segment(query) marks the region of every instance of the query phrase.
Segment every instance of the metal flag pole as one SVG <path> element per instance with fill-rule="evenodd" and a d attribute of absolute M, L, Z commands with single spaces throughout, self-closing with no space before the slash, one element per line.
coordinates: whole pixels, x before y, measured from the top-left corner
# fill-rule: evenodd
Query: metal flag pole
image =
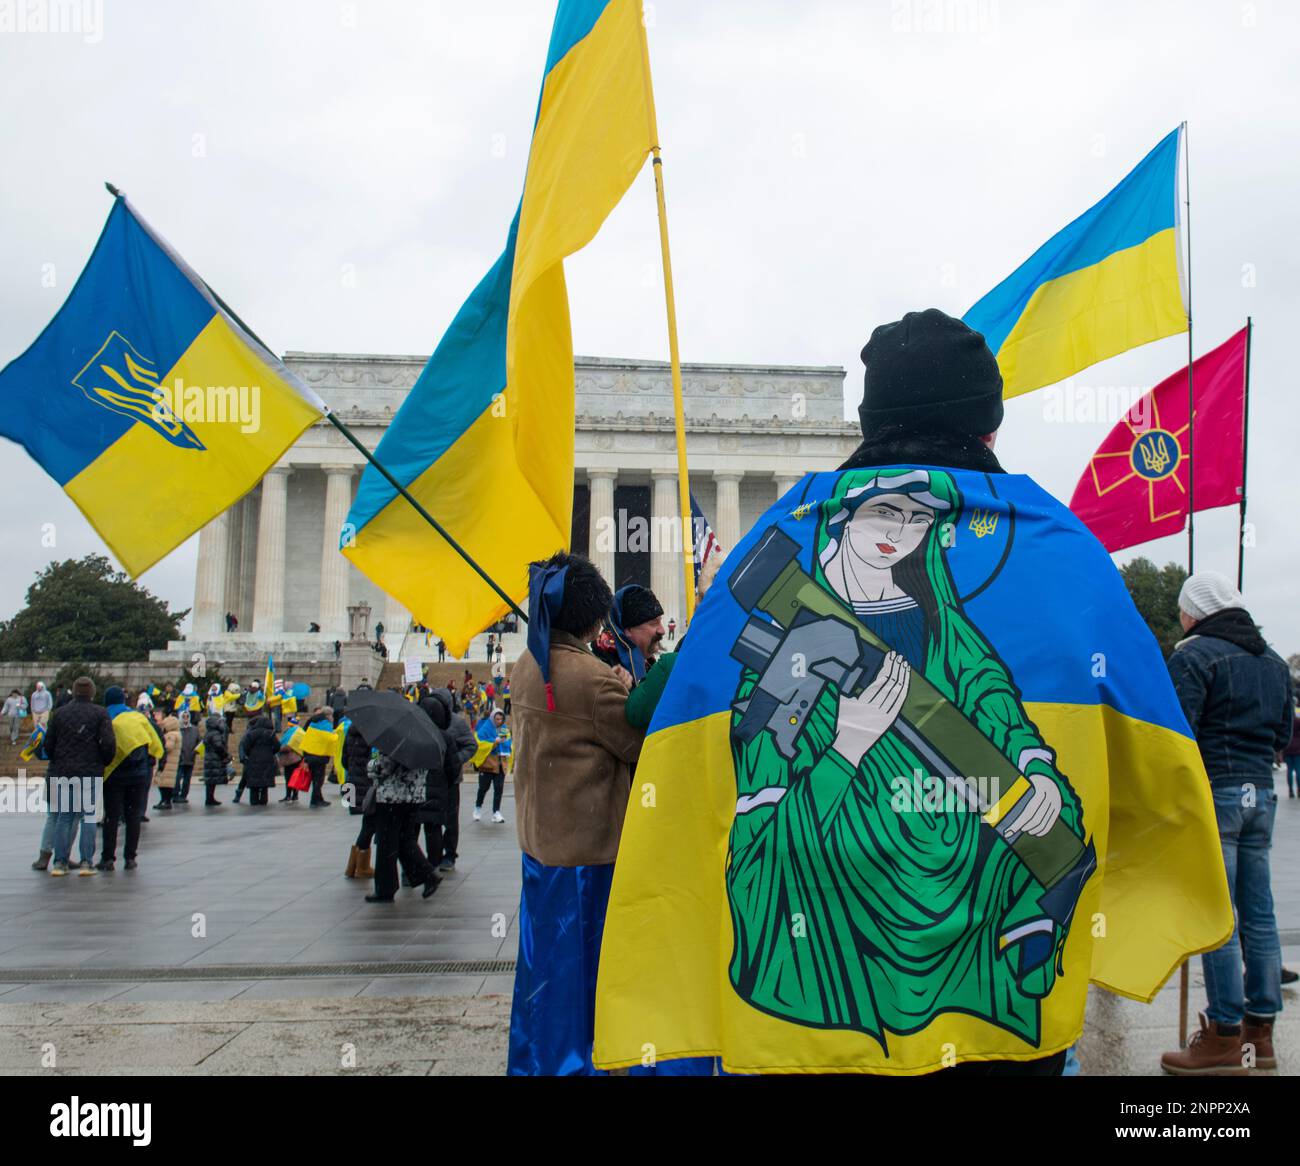
<path fill-rule="evenodd" d="M 332 411 L 327 407 L 325 416 L 346 439 L 364 456 L 367 461 L 415 510 L 507 605 L 525 624 L 529 618 L 510 597 L 482 568 L 456 540 L 390 472 Z"/>
<path fill-rule="evenodd" d="M 1247 501 L 1247 473 L 1250 375 L 1253 322 L 1252 318 L 1248 317 L 1247 326 L 1243 396 L 1242 469 L 1242 478 L 1240 491 L 1237 579 L 1237 587 L 1240 592 L 1243 588 L 1244 570 L 1244 547 Z"/>
<path fill-rule="evenodd" d="M 1185 120 L 1181 125 L 1184 166 L 1184 185 L 1186 236 L 1188 346 L 1187 350 L 1188 430 L 1188 529 L 1187 570 L 1189 577 L 1194 571 L 1194 532 L 1195 512 L 1194 491 L 1195 469 L 1194 451 L 1195 431 L 1195 414 L 1193 356 L 1192 271 L 1190 196 L 1190 165 L 1188 124 Z M 1187 1047 L 1189 997 L 1189 966 L 1185 959 L 1180 968 L 1179 993 L 1179 1048 Z"/>
<path fill-rule="evenodd" d="M 685 624 L 689 626 L 695 607 L 693 526 L 691 512 L 682 384 L 674 287 L 672 273 L 662 161 L 654 102 L 645 14 L 643 8 L 640 25 L 643 54 L 643 70 L 650 130 L 665 289 L 671 375 L 674 404 L 685 614 Z"/>

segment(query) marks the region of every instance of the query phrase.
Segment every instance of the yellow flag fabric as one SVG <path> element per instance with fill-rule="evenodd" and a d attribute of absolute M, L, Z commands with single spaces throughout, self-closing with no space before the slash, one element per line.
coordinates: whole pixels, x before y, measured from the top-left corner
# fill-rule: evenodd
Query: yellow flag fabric
<path fill-rule="evenodd" d="M 132 710 L 118 712 L 112 721 L 116 742 L 116 751 L 113 759 L 105 768 L 106 780 L 119 767 L 126 757 L 142 746 L 147 746 L 150 756 L 159 761 L 163 755 L 163 747 L 157 733 L 143 714 Z"/>
<path fill-rule="evenodd" d="M 563 259 L 589 243 L 641 168 L 652 144 L 654 122 L 640 5 L 636 0 L 562 0 L 558 7 L 521 202 L 501 257 L 463 306 L 384 436 L 375 455 L 513 599 L 521 602 L 527 591 L 527 563 L 569 546 L 571 536 L 574 448 L 574 367 Z M 374 468 L 366 467 L 341 542 L 344 555 L 445 641 L 453 655 L 463 655 L 472 636 L 505 614 L 508 608 Z M 502 521 L 498 499 L 509 498 L 509 521 Z"/>

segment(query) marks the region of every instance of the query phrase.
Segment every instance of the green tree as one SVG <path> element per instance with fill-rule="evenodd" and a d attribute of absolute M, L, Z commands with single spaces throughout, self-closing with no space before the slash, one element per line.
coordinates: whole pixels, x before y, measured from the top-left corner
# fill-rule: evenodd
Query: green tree
<path fill-rule="evenodd" d="M 1148 558 L 1138 557 L 1122 567 L 1120 571 L 1135 605 L 1156 638 L 1166 658 L 1172 653 L 1174 646 L 1184 635 L 1179 619 L 1178 596 L 1182 586 L 1188 576 L 1183 566 L 1170 562 L 1160 569 Z"/>
<path fill-rule="evenodd" d="M 169 640 L 179 639 L 179 624 L 188 611 L 170 612 L 167 604 L 133 582 L 125 573 L 114 570 L 107 557 L 91 554 L 82 559 L 48 564 L 27 592 L 27 606 L 10 620 L 0 623 L 0 660 L 58 660 L 87 662 L 144 660 L 151 649 L 165 647 Z"/>

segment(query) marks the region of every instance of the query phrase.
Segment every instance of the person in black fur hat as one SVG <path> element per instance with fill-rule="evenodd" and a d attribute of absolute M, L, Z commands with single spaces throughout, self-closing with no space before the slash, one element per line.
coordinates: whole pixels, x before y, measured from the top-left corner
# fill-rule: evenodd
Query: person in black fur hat
<path fill-rule="evenodd" d="M 593 653 L 612 667 L 626 668 L 633 686 L 639 683 L 657 656 L 665 636 L 662 619 L 664 611 L 653 591 L 635 584 L 630 584 L 615 592 L 605 627 L 592 645 Z"/>
<path fill-rule="evenodd" d="M 861 354 L 865 368 L 863 401 L 858 409 L 864 441 L 840 469 L 853 469 L 884 465 L 915 464 L 998 473 L 1004 472 L 992 449 L 1003 418 L 1002 379 L 997 363 L 981 334 L 935 308 L 907 314 L 899 321 L 876 328 Z"/>

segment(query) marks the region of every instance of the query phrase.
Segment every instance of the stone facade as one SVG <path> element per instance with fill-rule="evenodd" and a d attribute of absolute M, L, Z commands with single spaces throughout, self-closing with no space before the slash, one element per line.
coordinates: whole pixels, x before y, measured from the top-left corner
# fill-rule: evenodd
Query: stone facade
<path fill-rule="evenodd" d="M 347 639 L 347 605 L 366 602 L 388 633 L 399 635 L 409 626 L 410 616 L 336 551 L 337 535 L 357 489 L 363 459 L 327 421 L 308 430 L 257 488 L 201 532 L 191 649 L 197 644 L 278 645 L 282 651 L 332 651 L 333 639 Z M 698 364 L 682 366 L 691 489 L 724 548 L 730 548 L 774 500 L 808 471 L 834 469 L 858 443 L 857 425 L 843 421 L 843 368 Z M 576 367 L 574 547 L 588 552 L 617 587 L 633 581 L 656 588 L 667 614 L 682 617 L 684 604 L 680 557 L 663 545 L 641 554 L 599 546 L 597 537 L 639 517 L 653 526 L 677 513 L 676 461 L 671 376 L 667 363 L 578 357 Z M 289 352 L 284 362 L 320 394 L 363 443 L 373 450 L 425 364 L 424 357 Z M 225 636 L 225 612 L 238 617 L 238 635 Z M 313 620 L 321 625 L 319 637 L 306 634 Z"/>

